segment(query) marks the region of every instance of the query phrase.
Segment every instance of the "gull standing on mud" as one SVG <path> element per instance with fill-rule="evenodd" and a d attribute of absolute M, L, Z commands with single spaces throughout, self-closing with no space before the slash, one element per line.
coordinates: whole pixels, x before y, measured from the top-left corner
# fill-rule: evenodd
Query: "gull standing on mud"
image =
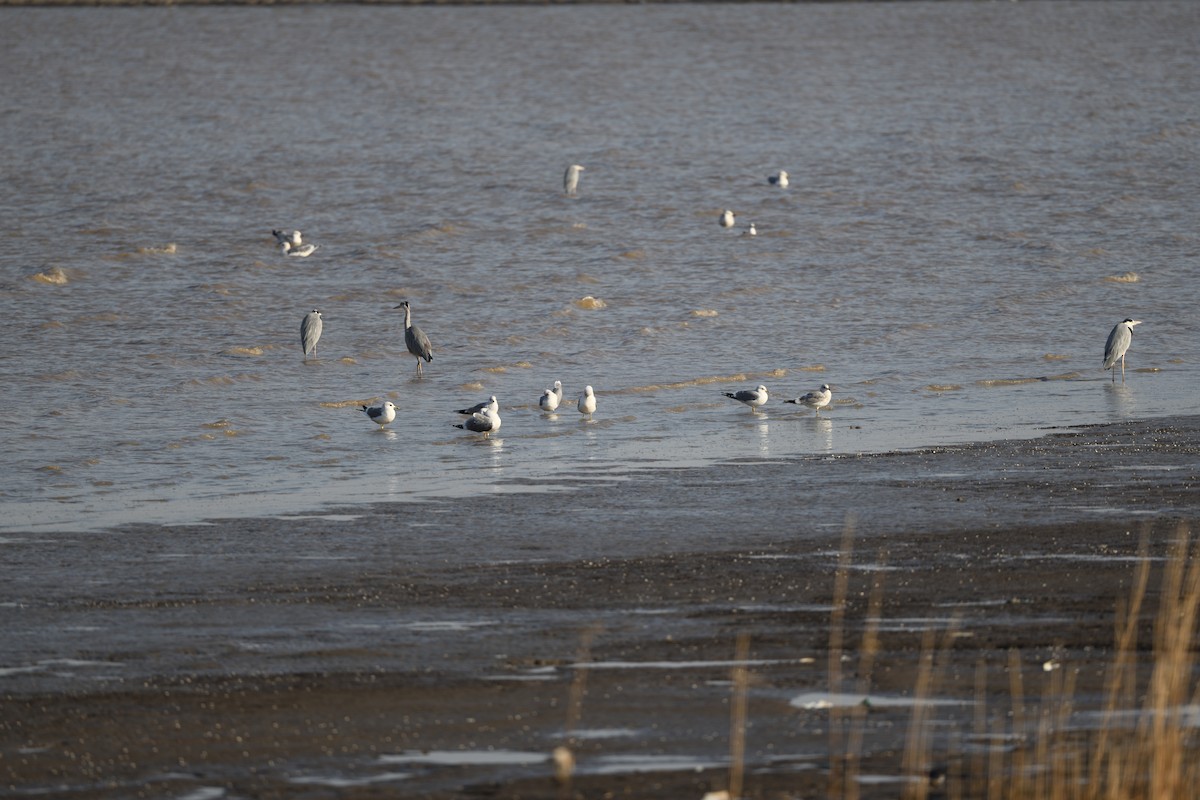
<path fill-rule="evenodd" d="M 486 409 L 490 409 L 494 413 L 498 413 L 499 408 L 496 396 L 492 395 L 488 400 L 480 402 L 468 408 L 460 409 L 456 410 L 457 413 L 469 416 L 482 412 Z"/>
<path fill-rule="evenodd" d="M 498 412 L 493 412 L 490 408 L 486 408 L 482 411 L 475 413 L 461 424 L 454 425 L 454 427 L 476 433 L 481 433 L 486 437 L 500 429 L 501 425 L 501 419 Z"/>
<path fill-rule="evenodd" d="M 403 308 L 405 315 L 405 328 L 404 337 L 407 350 L 417 358 L 417 372 L 419 376 L 423 373 L 422 361 L 431 362 L 433 355 L 430 341 L 423 331 L 411 322 L 410 302 L 406 300 L 393 308 Z"/>
<path fill-rule="evenodd" d="M 1121 362 L 1122 376 L 1122 382 L 1125 383 L 1125 355 L 1131 343 L 1133 327 L 1142 323 L 1131 318 L 1127 318 L 1116 325 L 1110 333 L 1106 342 L 1104 354 L 1103 369 L 1112 371 L 1112 380 L 1115 384 L 1115 367 L 1117 360 Z"/>
<path fill-rule="evenodd" d="M 539 405 L 543 412 L 551 413 L 555 411 L 561 403 L 563 392 L 561 381 L 555 380 L 553 388 L 544 389 L 542 397 L 539 400 Z"/>
<path fill-rule="evenodd" d="M 808 393 L 798 398 L 786 400 L 783 402 L 806 406 L 813 409 L 818 416 L 820 409 L 826 407 L 831 402 L 832 394 L 831 390 L 828 384 L 823 384 L 818 391 Z"/>
<path fill-rule="evenodd" d="M 732 211 L 726 208 L 721 215 L 720 222 L 721 227 L 728 228 L 732 228 L 735 223 L 735 217 Z"/>
<path fill-rule="evenodd" d="M 743 403 L 755 410 L 768 402 L 768 393 L 765 385 L 759 385 L 753 390 L 742 390 L 732 393 L 728 392 L 722 393 L 727 397 L 731 398 Z"/>
<path fill-rule="evenodd" d="M 578 411 L 585 416 L 591 416 L 596 410 L 597 404 L 592 385 L 586 385 L 584 393 L 580 395 L 577 405 Z"/>
<path fill-rule="evenodd" d="M 569 196 L 576 196 L 581 172 L 586 168 L 577 164 L 573 164 L 566 169 L 564 174 L 563 183 L 565 193 Z"/>
<path fill-rule="evenodd" d="M 317 343 L 321 336 L 323 328 L 323 321 L 321 312 L 314 308 L 311 312 L 307 313 L 302 320 L 300 330 L 301 343 L 305 359 L 311 354 L 315 354 Z"/>
<path fill-rule="evenodd" d="M 396 416 L 396 412 L 395 405 L 390 401 L 385 401 L 381 404 L 376 406 L 362 406 L 363 412 L 374 422 L 382 427 L 394 421 Z"/>

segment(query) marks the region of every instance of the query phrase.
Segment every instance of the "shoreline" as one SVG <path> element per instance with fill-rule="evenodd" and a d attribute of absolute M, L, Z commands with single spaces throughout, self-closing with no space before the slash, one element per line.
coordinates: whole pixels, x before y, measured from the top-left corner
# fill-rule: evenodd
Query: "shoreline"
<path fill-rule="evenodd" d="M 1185 523 L 1200 518 L 1200 416 L 1072 428 L 1037 439 L 822 461 L 818 479 L 793 463 L 773 462 L 663 471 L 634 481 L 582 485 L 567 493 L 479 497 L 465 502 L 377 505 L 347 521 L 324 518 L 228 520 L 202 526 L 131 527 L 109 532 L 8 541 L 2 607 L 10 653 L 0 679 L 0 786 L 57 797 L 284 796 L 374 798 L 559 797 L 549 753 L 566 742 L 576 755 L 576 795 L 695 796 L 724 787 L 728 776 L 730 667 L 739 633 L 750 637 L 746 797 L 819 794 L 831 781 L 830 711 L 805 705 L 827 690 L 835 588 L 848 502 L 858 502 L 844 626 L 845 677 L 857 680 L 874 581 L 881 581 L 879 649 L 871 675 L 861 767 L 878 781 L 860 786 L 863 798 L 895 796 L 926 631 L 949 639 L 932 698 L 940 757 L 971 738 L 979 676 L 985 675 L 990 724 L 1005 725 L 1015 653 L 1032 703 L 1054 677 L 1046 663 L 1071 670 L 1080 720 L 1100 708 L 1106 664 L 1113 658 L 1113 611 L 1130 590 L 1143 537 L 1154 560 L 1141 640 L 1147 642 L 1165 550 Z"/>

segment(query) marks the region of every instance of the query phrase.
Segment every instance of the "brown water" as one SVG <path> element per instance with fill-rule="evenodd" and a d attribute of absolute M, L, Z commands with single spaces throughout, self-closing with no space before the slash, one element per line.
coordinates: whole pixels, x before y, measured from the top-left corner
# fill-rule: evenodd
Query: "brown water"
<path fill-rule="evenodd" d="M 438 8 L 331 6 L 255 8 L 7 9 L 0 41 L 5 106 L 0 135 L 7 184 L 0 307 L 9 323 L 0 370 L 0 429 L 7 457 L 1 530 L 93 530 L 116 524 L 297 513 L 336 504 L 489 494 L 527 478 L 553 484 L 643 468 L 872 452 L 1030 434 L 1055 426 L 1198 412 L 1195 329 L 1200 82 L 1193 64 L 1196 4 L 1064 2 Z M 1124 316 L 1140 318 L 1125 383 L 1113 387 L 1098 366 L 1107 331 Z M 481 443 L 452 428 L 455 410 L 495 393 L 502 406 L 503 434 Z M 420 381 L 402 343 L 398 302 L 408 297 L 436 352 Z M 535 400 L 557 378 L 572 399 L 588 383 L 601 399 L 590 424 L 572 409 L 544 419 Z M 315 360 L 302 361 L 296 328 L 310 308 L 321 307 L 326 327 Z M 780 402 L 829 382 L 835 405 L 819 421 Z M 307 260 L 279 256 L 270 229 L 298 228 L 321 249 Z M 720 394 L 764 382 L 773 399 L 757 416 Z M 382 434 L 357 407 L 389 397 L 400 418 Z M 568 163 L 586 165 L 578 199 L 563 197 L 560 176 Z M 716 225 L 723 207 L 739 216 L 732 232 Z M 780 168 L 792 174 L 788 190 L 766 184 Z"/>

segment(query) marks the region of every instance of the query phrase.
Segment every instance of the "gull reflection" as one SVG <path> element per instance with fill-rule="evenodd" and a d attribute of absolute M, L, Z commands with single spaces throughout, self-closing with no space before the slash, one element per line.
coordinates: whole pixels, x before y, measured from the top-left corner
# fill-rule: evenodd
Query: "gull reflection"
<path fill-rule="evenodd" d="M 810 421 L 812 427 L 814 431 L 818 436 L 821 442 L 820 449 L 830 452 L 833 450 L 833 428 L 832 421 L 827 418 L 813 417 Z"/>
<path fill-rule="evenodd" d="M 756 425 L 759 442 L 759 451 L 760 455 L 765 456 L 769 455 L 770 448 L 769 435 L 769 426 L 767 421 L 763 420 Z"/>

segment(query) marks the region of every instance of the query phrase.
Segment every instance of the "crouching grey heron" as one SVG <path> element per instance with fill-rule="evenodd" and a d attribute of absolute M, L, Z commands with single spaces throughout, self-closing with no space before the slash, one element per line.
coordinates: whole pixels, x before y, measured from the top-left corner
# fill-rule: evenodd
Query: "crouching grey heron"
<path fill-rule="evenodd" d="M 322 314 L 318 309 L 314 309 L 305 315 L 301 323 L 300 334 L 302 348 L 305 359 L 316 352 L 316 345 L 321 336 L 323 328 Z"/>
<path fill-rule="evenodd" d="M 586 168 L 577 164 L 573 164 L 565 170 L 563 182 L 565 193 L 569 196 L 576 196 L 581 172 Z"/>

